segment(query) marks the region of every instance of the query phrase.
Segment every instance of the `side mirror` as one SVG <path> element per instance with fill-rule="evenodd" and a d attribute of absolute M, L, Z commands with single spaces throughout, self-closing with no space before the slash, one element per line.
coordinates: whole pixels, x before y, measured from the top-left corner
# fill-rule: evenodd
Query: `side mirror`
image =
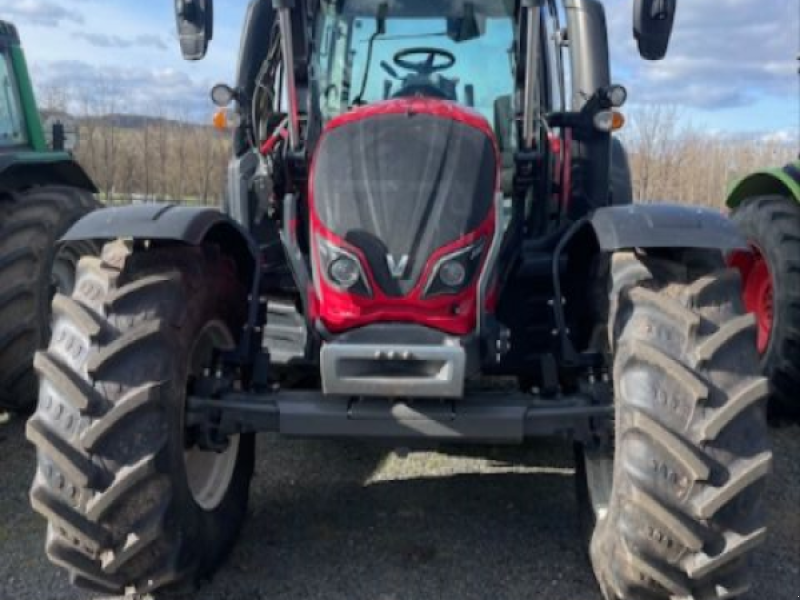
<path fill-rule="evenodd" d="M 213 0 L 175 0 L 175 10 L 178 34 L 183 57 L 187 60 L 200 60 L 205 56 L 210 42 L 213 37 Z"/>
<path fill-rule="evenodd" d="M 661 60 L 667 53 L 677 8 L 677 0 L 634 0 L 634 22 L 633 26 L 634 36 L 638 43 L 640 55 L 647 60 Z"/>

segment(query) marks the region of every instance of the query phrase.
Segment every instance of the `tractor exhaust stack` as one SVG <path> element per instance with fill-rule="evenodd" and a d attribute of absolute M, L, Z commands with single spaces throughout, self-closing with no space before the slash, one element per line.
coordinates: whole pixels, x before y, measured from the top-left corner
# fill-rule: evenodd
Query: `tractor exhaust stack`
<path fill-rule="evenodd" d="M 282 56 L 284 61 L 286 88 L 288 100 L 289 122 L 289 140 L 290 146 L 293 151 L 298 149 L 300 139 L 297 94 L 295 75 L 294 52 L 291 12 L 294 3 L 293 0 L 273 0 L 273 5 L 278 12 L 281 41 Z"/>
<path fill-rule="evenodd" d="M 525 146 L 528 150 L 534 146 L 535 124 L 534 111 L 537 103 L 536 94 L 538 75 L 536 56 L 540 46 L 540 30 L 542 0 L 524 0 L 523 4 L 527 14 L 527 50 L 525 84 L 525 97 L 523 123 L 523 137 Z"/>
<path fill-rule="evenodd" d="M 607 22 L 603 5 L 598 0 L 565 0 L 564 4 L 568 22 L 569 45 L 573 94 L 572 101 L 572 110 L 579 113 L 588 101 L 599 90 L 606 88 L 611 85 Z M 598 132 L 587 135 L 576 135 L 576 162 L 583 165 L 579 176 L 574 182 L 576 194 L 584 197 L 591 206 L 602 206 L 605 198 L 595 198 L 592 190 L 608 190 L 610 175 L 611 134 Z"/>

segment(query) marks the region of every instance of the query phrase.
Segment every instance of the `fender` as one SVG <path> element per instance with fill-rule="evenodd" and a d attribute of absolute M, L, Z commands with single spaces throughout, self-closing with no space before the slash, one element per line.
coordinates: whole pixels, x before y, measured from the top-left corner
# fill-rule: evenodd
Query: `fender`
<path fill-rule="evenodd" d="M 605 252 L 636 248 L 683 248 L 716 249 L 727 251 L 747 248 L 746 242 L 732 222 L 720 212 L 708 209 L 668 204 L 638 204 L 627 206 L 605 207 L 595 211 L 589 220 L 601 250 Z"/>
<path fill-rule="evenodd" d="M 756 172 L 736 182 L 731 188 L 726 204 L 730 209 L 734 209 L 747 199 L 757 196 L 772 195 L 779 195 L 794 199 L 800 203 L 800 161 L 781 168 L 770 169 Z"/>
<path fill-rule="evenodd" d="M 35 186 L 46 185 L 62 185 L 86 190 L 92 193 L 98 193 L 97 188 L 85 171 L 67 152 L 16 152 L 8 155 L 0 155 L 0 190 L 19 190 Z"/>
<path fill-rule="evenodd" d="M 682 205 L 668 204 L 635 204 L 626 206 L 615 206 L 599 208 L 589 216 L 574 223 L 562 237 L 554 252 L 552 266 L 553 288 L 557 297 L 562 297 L 562 258 L 570 254 L 575 260 L 567 262 L 579 265 L 591 265 L 599 252 L 604 253 L 635 249 L 699 249 L 718 250 L 726 254 L 735 250 L 748 250 L 747 242 L 730 219 L 719 211 Z M 562 356 L 574 364 L 580 364 L 581 358 L 570 338 L 567 320 L 563 304 L 556 301 L 554 308 L 554 316 L 559 334 Z"/>
<path fill-rule="evenodd" d="M 197 246 L 206 243 L 218 243 L 224 251 L 235 259 L 242 280 L 251 285 L 257 280 L 258 250 L 253 240 L 241 226 L 216 209 L 201 207 L 188 207 L 171 204 L 143 204 L 102 209 L 89 214 L 80 220 L 61 238 L 61 242 L 69 242 L 93 240 L 110 240 L 120 238 L 130 238 L 137 240 L 175 241 Z"/>

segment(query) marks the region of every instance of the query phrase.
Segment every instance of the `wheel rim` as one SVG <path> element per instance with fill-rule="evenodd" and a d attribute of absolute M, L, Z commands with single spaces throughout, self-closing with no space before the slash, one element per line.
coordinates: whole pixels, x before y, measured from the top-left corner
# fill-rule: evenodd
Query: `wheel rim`
<path fill-rule="evenodd" d="M 607 516 L 613 484 L 613 458 L 606 453 L 583 450 L 584 472 L 589 501 L 596 520 L 599 524 Z"/>
<path fill-rule="evenodd" d="M 752 253 L 736 253 L 731 259 L 731 264 L 739 269 L 742 274 L 743 282 L 743 300 L 746 311 L 755 315 L 757 323 L 757 344 L 759 353 L 763 355 L 768 351 L 774 320 L 774 284 L 768 264 L 761 250 L 757 246 L 752 246 Z"/>
<path fill-rule="evenodd" d="M 77 259 L 69 248 L 63 248 L 55 255 L 51 271 L 51 281 L 52 295 L 59 293 L 65 295 L 71 295 L 74 289 L 76 278 Z"/>
<path fill-rule="evenodd" d="M 58 293 L 69 296 L 74 290 L 77 277 L 77 270 L 80 259 L 85 256 L 97 255 L 98 247 L 92 242 L 61 243 L 57 248 L 53 258 L 50 275 L 51 297 Z"/>
<path fill-rule="evenodd" d="M 184 461 L 188 485 L 195 502 L 206 511 L 211 511 L 217 508 L 226 496 L 236 469 L 240 439 L 238 435 L 230 438 L 228 447 L 222 452 L 205 451 L 195 446 L 184 451 Z M 192 381 L 201 375 L 210 364 L 215 350 L 233 348 L 233 340 L 227 328 L 219 322 L 212 322 L 206 326 L 198 337 L 191 355 L 189 388 L 191 391 Z"/>
<path fill-rule="evenodd" d="M 184 458 L 189 486 L 196 503 L 207 511 L 211 511 L 218 507 L 227 493 L 234 474 L 240 439 L 238 435 L 231 438 L 227 449 L 221 453 L 203 451 L 195 447 L 185 452 Z"/>

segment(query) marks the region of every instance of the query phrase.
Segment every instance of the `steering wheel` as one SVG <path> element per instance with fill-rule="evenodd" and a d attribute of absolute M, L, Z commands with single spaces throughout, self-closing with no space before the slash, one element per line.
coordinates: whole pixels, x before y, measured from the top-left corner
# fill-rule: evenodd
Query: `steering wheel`
<path fill-rule="evenodd" d="M 396 53 L 393 58 L 394 63 L 398 66 L 422 76 L 428 76 L 435 73 L 449 69 L 456 63 L 456 58 L 453 53 L 442 49 L 430 47 L 418 47 L 402 50 Z M 410 56 L 421 55 L 426 59 L 420 62 L 416 62 L 408 60 Z M 444 58 L 444 63 L 436 64 L 436 58 Z"/>

